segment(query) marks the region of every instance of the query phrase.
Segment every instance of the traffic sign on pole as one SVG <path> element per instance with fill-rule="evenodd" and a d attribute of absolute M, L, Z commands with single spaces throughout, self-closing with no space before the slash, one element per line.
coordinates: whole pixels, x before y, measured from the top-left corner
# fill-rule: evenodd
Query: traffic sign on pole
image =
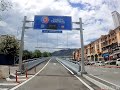
<path fill-rule="evenodd" d="M 42 33 L 62 33 L 62 31 L 60 30 L 42 30 Z"/>
<path fill-rule="evenodd" d="M 52 29 L 57 30 L 72 30 L 72 22 L 71 17 L 67 16 L 42 16 L 36 15 L 34 18 L 34 29 L 50 29 L 54 30 Z"/>

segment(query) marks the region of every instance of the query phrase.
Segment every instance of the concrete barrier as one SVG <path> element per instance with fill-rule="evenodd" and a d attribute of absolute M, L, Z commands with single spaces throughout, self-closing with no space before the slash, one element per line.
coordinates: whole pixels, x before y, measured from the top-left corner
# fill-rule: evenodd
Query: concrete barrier
<path fill-rule="evenodd" d="M 43 62 L 47 60 L 49 58 L 41 58 L 43 59 L 39 59 L 27 62 L 23 63 L 22 68 L 23 74 L 25 71 L 27 67 L 27 70 L 29 70 Z"/>
<path fill-rule="evenodd" d="M 5 78 L 9 77 L 9 66 L 0 65 L 0 78 Z"/>

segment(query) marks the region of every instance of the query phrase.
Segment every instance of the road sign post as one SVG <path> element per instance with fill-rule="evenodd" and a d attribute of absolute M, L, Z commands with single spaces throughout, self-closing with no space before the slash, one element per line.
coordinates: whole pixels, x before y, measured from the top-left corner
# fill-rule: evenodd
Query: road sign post
<path fill-rule="evenodd" d="M 24 38 L 25 26 L 27 17 L 25 15 L 24 17 L 23 26 L 22 27 L 22 31 L 21 38 L 20 45 L 19 58 L 19 70 L 22 74 L 22 58 L 24 46 Z"/>
<path fill-rule="evenodd" d="M 84 42 L 83 42 L 83 28 L 82 28 L 82 18 L 79 18 L 79 22 L 80 22 L 80 40 L 81 40 L 81 63 L 78 64 L 81 64 L 81 71 L 80 71 L 80 67 L 79 67 L 79 71 L 81 74 L 85 74 L 88 73 L 85 71 L 85 67 L 84 67 Z M 79 66 L 80 66 L 80 65 Z"/>
<path fill-rule="evenodd" d="M 82 24 L 82 18 L 79 18 L 79 22 L 73 22 L 73 23 L 81 25 L 80 26 L 80 28 L 72 28 L 75 30 L 79 30 L 80 31 L 80 35 L 81 47 L 81 54 L 80 52 L 81 56 L 81 62 L 79 62 L 79 72 L 78 70 L 79 73 L 78 74 L 80 75 L 88 73 L 85 71 L 84 62 L 84 48 L 83 35 L 83 30 L 82 26 L 83 22 Z"/>

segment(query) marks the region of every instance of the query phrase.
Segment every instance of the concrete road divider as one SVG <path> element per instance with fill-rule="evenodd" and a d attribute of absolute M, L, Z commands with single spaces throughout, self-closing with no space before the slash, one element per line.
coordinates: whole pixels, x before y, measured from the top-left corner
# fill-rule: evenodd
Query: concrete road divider
<path fill-rule="evenodd" d="M 59 58 L 55 58 L 58 60 L 66 66 L 76 74 L 80 73 L 79 72 L 79 65 L 74 63 L 67 60 L 63 60 Z"/>
<path fill-rule="evenodd" d="M 9 77 L 9 66 L 0 65 L 0 78 L 5 78 Z"/>
<path fill-rule="evenodd" d="M 25 73 L 26 69 L 29 70 L 43 62 L 49 59 L 48 57 L 46 58 L 44 58 L 31 61 L 23 63 L 22 68 L 23 73 Z"/>

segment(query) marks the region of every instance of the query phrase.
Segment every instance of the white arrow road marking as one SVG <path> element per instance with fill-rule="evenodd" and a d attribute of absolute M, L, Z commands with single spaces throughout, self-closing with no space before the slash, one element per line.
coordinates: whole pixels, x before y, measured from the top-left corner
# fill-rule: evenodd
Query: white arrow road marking
<path fill-rule="evenodd" d="M 56 65 L 56 63 L 53 63 L 53 65 Z"/>

